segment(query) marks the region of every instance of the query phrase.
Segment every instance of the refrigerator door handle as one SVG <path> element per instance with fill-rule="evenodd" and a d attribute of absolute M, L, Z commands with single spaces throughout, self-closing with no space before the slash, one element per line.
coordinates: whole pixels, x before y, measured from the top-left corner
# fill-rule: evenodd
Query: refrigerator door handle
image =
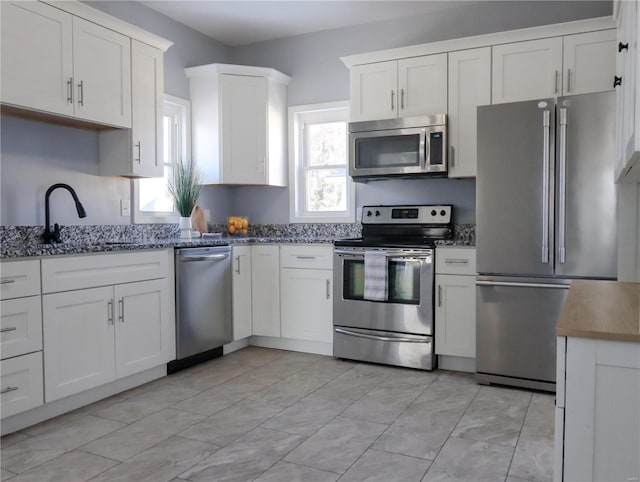
<path fill-rule="evenodd" d="M 542 187 L 543 191 L 542 196 L 542 249 L 541 262 L 545 264 L 549 263 L 549 208 L 550 160 L 550 111 L 546 109 L 543 113 L 543 180 Z"/>
<path fill-rule="evenodd" d="M 559 170 L 558 179 L 559 183 L 558 202 L 558 247 L 559 263 L 564 264 L 566 260 L 566 194 L 567 149 L 567 109 L 562 107 L 559 111 L 560 136 L 559 138 Z"/>
<path fill-rule="evenodd" d="M 565 289 L 569 289 L 571 285 L 567 284 L 536 283 L 518 282 L 507 282 L 485 281 L 481 281 L 476 281 L 476 286 L 486 286 L 491 287 L 495 286 L 502 287 L 511 287 L 534 288 L 542 288 Z"/>

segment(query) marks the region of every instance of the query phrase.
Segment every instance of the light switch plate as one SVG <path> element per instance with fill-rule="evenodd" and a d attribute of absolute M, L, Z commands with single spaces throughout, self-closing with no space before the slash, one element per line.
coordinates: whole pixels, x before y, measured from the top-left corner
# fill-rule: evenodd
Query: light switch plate
<path fill-rule="evenodd" d="M 129 217 L 130 215 L 130 200 L 128 199 L 122 199 L 120 202 L 120 208 L 121 216 L 125 217 Z"/>

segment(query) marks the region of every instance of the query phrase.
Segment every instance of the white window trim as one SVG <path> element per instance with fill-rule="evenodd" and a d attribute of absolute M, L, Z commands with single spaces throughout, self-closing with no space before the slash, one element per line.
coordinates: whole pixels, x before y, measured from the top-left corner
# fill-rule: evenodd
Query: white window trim
<path fill-rule="evenodd" d="M 320 115 L 326 114 L 328 120 L 336 120 L 336 113 L 341 110 L 344 114 L 344 120 L 348 122 L 349 112 L 349 101 L 338 101 L 334 102 L 291 106 L 288 109 L 289 153 L 289 169 L 290 223 L 355 223 L 355 186 L 351 178 L 347 174 L 347 213 L 326 212 L 304 213 L 302 207 L 303 201 L 302 183 L 300 166 L 302 158 L 301 153 L 303 146 L 301 139 L 300 117 L 305 114 L 312 113 Z"/>
<path fill-rule="evenodd" d="M 181 121 L 182 135 L 180 140 L 179 138 L 181 156 L 182 160 L 189 160 L 191 157 L 191 107 L 189 100 L 165 94 L 163 105 L 163 115 L 166 108 L 172 109 L 180 115 Z M 131 191 L 134 206 L 133 213 L 133 224 L 161 223 L 179 223 L 179 216 L 177 212 L 165 212 L 159 213 L 141 212 L 139 202 L 139 180 L 135 178 L 132 182 L 132 187 Z"/>

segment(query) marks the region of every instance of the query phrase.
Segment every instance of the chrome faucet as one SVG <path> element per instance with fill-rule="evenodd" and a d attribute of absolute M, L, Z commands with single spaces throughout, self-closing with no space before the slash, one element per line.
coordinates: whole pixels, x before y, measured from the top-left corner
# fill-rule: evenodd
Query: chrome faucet
<path fill-rule="evenodd" d="M 86 212 L 76 193 L 72 187 L 63 183 L 57 183 L 48 188 L 45 195 L 45 230 L 42 236 L 43 242 L 49 244 L 53 242 L 57 243 L 61 242 L 60 235 L 60 226 L 55 222 L 53 233 L 50 229 L 49 198 L 51 193 L 58 188 L 63 188 L 69 191 L 75 202 L 77 213 L 80 219 L 86 217 Z"/>

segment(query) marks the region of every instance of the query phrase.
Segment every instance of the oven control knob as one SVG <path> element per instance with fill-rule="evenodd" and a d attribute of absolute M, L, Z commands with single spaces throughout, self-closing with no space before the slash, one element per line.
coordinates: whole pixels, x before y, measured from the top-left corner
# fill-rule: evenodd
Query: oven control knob
<path fill-rule="evenodd" d="M 432 216 L 436 216 L 437 213 L 436 210 L 432 210 L 431 213 Z"/>
<path fill-rule="evenodd" d="M 446 215 L 446 211 L 445 210 L 441 210 L 440 213 L 441 216 L 445 216 Z"/>
<path fill-rule="evenodd" d="M 372 212 L 371 211 L 367 211 L 367 217 L 368 217 L 372 216 Z"/>
<path fill-rule="evenodd" d="M 375 212 L 375 216 L 377 217 L 380 216 L 380 211 L 376 210 Z"/>

